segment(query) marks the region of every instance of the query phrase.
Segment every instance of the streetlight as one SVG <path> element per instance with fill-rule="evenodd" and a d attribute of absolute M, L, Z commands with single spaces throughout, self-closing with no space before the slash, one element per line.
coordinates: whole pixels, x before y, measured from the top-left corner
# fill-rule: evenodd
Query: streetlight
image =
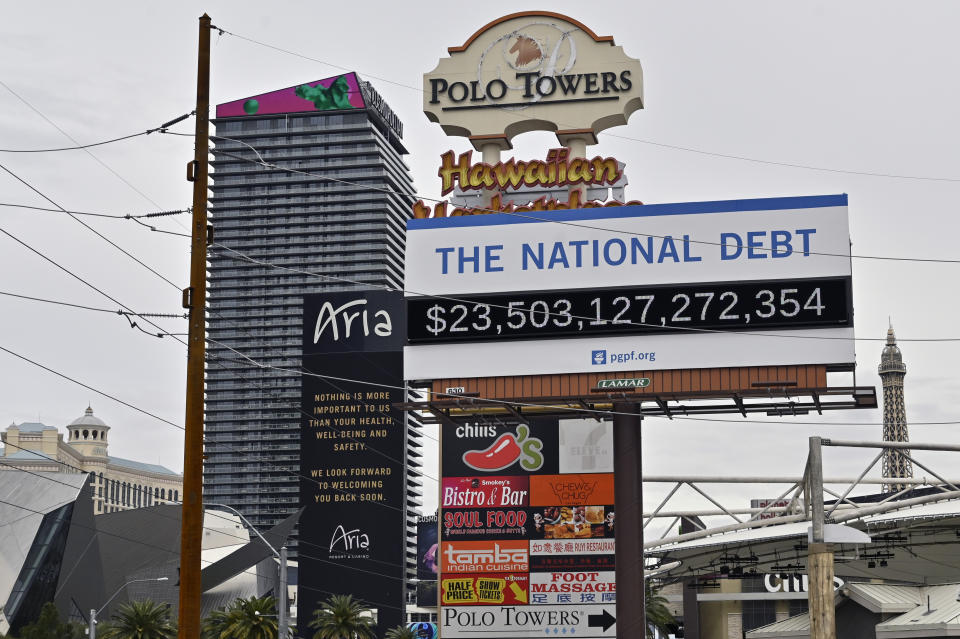
<path fill-rule="evenodd" d="M 96 639 L 96 633 L 97 615 L 106 608 L 113 599 L 125 588 L 131 584 L 141 582 L 156 582 L 167 581 L 169 577 L 158 577 L 160 578 L 137 579 L 131 580 L 125 583 L 117 589 L 105 603 L 98 609 L 91 609 L 88 630 L 89 639 Z"/>
<path fill-rule="evenodd" d="M 237 515 L 257 536 L 271 551 L 280 564 L 278 615 L 278 636 L 282 639 L 287 639 L 288 611 L 287 574 L 287 549 L 284 545 L 279 551 L 273 547 L 253 525 L 236 509 L 225 504 L 213 503 L 204 503 L 208 507 L 220 507 L 228 510 Z"/>

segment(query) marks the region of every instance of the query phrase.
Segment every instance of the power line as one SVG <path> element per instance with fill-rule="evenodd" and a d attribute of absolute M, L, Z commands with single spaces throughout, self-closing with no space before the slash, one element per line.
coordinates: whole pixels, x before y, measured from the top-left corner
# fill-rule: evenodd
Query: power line
<path fill-rule="evenodd" d="M 0 86 L 2 86 L 24 104 L 64 136 L 75 144 L 79 145 L 81 144 L 62 128 L 44 114 L 35 106 L 15 91 L 0 79 Z M 88 149 L 84 148 L 83 151 L 127 186 L 158 209 L 162 209 L 162 207 L 130 182 Z M 194 111 L 189 114 L 175 118 L 162 125 L 159 130 L 166 133 L 165 129 L 194 114 Z M 174 220 L 178 225 L 187 230 L 178 220 Z"/>
<path fill-rule="evenodd" d="M 121 399 L 35 361 L 0 345 L 0 350 L 80 386 L 164 423 L 183 431 L 184 427 L 147 411 Z M 293 471 L 289 471 L 277 465 L 266 462 L 266 466 L 278 471 L 291 475 L 299 479 L 305 479 L 315 484 L 321 484 L 316 479 Z M 394 510 L 403 511 L 403 508 L 390 505 L 384 502 L 369 502 Z M 222 445 L 227 451 L 243 454 L 247 452 L 227 445 Z M 405 463 L 379 451 L 375 451 L 404 467 Z M 335 491 L 345 493 L 345 490 L 331 487 Z M 368 450 L 375 450 L 368 446 Z M 418 474 L 425 474 L 418 470 Z M 346 437 L 350 439 L 357 440 L 351 437 Z"/>
<path fill-rule="evenodd" d="M 341 66 L 322 60 L 301 54 L 273 45 L 267 44 L 239 34 L 217 27 L 220 34 L 226 34 L 252 43 L 311 61 L 315 62 L 345 71 L 355 71 L 352 69 Z M 365 73 L 362 75 L 384 82 L 405 88 L 411 88 L 420 91 L 422 94 L 422 89 L 417 89 L 414 87 L 379 76 Z"/>
<path fill-rule="evenodd" d="M 115 243 L 78 217 L 70 213 L 56 202 L 5 166 L 0 163 L 0 168 L 62 211 L 76 221 L 128 257 L 164 281 L 178 290 L 183 290 L 179 286 L 147 264 Z"/>
<path fill-rule="evenodd" d="M 120 302 L 115 298 L 73 272 L 4 229 L 0 227 L 0 233 L 2 233 L 72 277 L 128 311 L 133 315 L 140 317 L 139 314 Z M 147 331 L 134 322 L 131 322 L 131 328 L 135 328 L 148 335 L 156 337 L 161 337 L 165 334 L 172 335 L 148 318 L 143 318 L 145 322 L 151 325 L 160 331 L 160 333 L 154 334 Z M 175 340 L 184 344 L 186 343 L 174 336 Z"/>
<path fill-rule="evenodd" d="M 752 419 L 726 420 L 673 415 L 672 417 L 657 415 L 645 415 L 644 418 L 671 419 L 675 420 L 729 423 L 733 424 L 756 423 L 770 423 L 790 425 L 818 425 L 878 426 L 883 423 L 853 422 L 810 422 L 775 420 L 756 420 Z M 474 400 L 506 405 L 536 408 L 547 408 L 572 412 L 608 416 L 624 415 L 635 416 L 635 414 L 613 410 L 595 409 L 548 404 L 538 404 L 530 402 L 511 401 L 471 395 L 470 400 Z M 261 368 L 265 368 L 298 375 L 362 384 L 377 387 L 402 390 L 406 387 L 360 379 L 329 375 L 271 365 L 259 362 L 243 354 L 243 360 Z M 419 387 L 415 392 L 439 397 L 464 399 L 463 395 L 459 394 L 434 391 Z M 960 420 L 924 422 L 911 422 L 912 425 L 951 425 L 960 424 Z"/>
<path fill-rule="evenodd" d="M 67 147 L 40 149 L 0 149 L 1 153 L 37 153 L 56 152 L 85 149 L 104 145 L 141 136 L 147 135 L 160 129 L 149 130 L 90 144 Z"/>
<path fill-rule="evenodd" d="M 35 297 L 4 291 L 0 291 L 1 295 L 22 299 L 41 302 L 99 312 L 103 312 L 113 314 L 127 316 L 133 315 L 144 318 L 151 317 L 155 318 L 174 319 L 181 318 L 185 319 L 189 316 L 185 314 L 153 313 L 134 313 L 120 309 L 116 310 L 93 307 L 61 301 Z"/>
<path fill-rule="evenodd" d="M 73 215 L 90 216 L 112 219 L 124 220 L 159 217 L 175 215 L 192 212 L 192 208 L 181 209 L 166 211 L 159 211 L 142 214 L 111 214 L 95 212 L 84 212 L 71 210 L 65 211 L 60 208 L 54 208 L 42 207 L 13 203 L 4 203 L 0 202 L 0 206 L 42 211 L 62 213 L 66 212 Z"/>
<path fill-rule="evenodd" d="M 389 292 L 395 292 L 429 298 L 468 304 L 483 303 L 490 307 L 508 310 L 513 309 L 530 312 L 530 308 L 482 302 L 482 298 L 472 299 L 461 298 L 445 295 L 439 295 L 356 280 L 349 278 L 318 273 L 263 261 L 219 243 L 213 243 L 214 247 L 223 249 L 237 256 L 233 259 L 268 267 L 339 282 L 344 282 L 366 287 L 381 288 Z M 881 342 L 885 342 L 887 338 L 876 338 L 833 336 L 797 335 L 780 333 L 744 331 L 688 327 L 675 325 L 668 328 L 672 331 L 720 334 L 745 335 L 758 337 L 773 338 Z M 959 338 L 897 338 L 903 342 L 960 342 Z M 621 324 L 645 328 L 662 329 L 662 325 L 624 320 L 617 320 Z M 569 318 L 599 322 L 608 322 L 612 320 L 570 314 Z M 566 318 L 564 314 L 547 310 L 543 312 L 546 317 L 555 316 Z"/>
<path fill-rule="evenodd" d="M 791 168 L 861 176 L 921 181 L 956 183 L 960 182 L 959 178 L 911 175 L 841 169 L 763 159 L 739 155 L 711 151 L 690 147 L 670 144 L 603 132 L 610 137 L 673 150 L 733 160 Z M 349 68 L 263 42 L 223 29 L 219 29 L 220 33 L 230 35 L 242 40 L 297 57 L 349 72 L 355 72 L 355 68 Z M 363 76 L 371 78 L 420 93 L 424 93 L 423 87 L 406 84 L 360 71 Z M 501 108 L 503 112 L 512 115 L 508 110 Z M 565 124 L 562 128 L 575 128 Z M 512 116 L 519 120 L 519 116 Z"/>
<path fill-rule="evenodd" d="M 0 350 L 53 374 L 85 388 L 91 391 L 159 421 L 179 429 L 183 431 L 183 427 L 173 422 L 141 408 L 112 395 L 44 365 L 25 356 L 4 347 L 0 344 Z"/>
<path fill-rule="evenodd" d="M 401 387 L 375 383 L 367 381 L 333 376 L 325 376 L 314 373 L 309 373 L 287 368 L 273 366 L 259 362 L 229 347 L 226 347 L 244 357 L 247 363 L 251 363 L 260 368 L 270 368 L 284 372 L 300 375 L 308 374 L 313 376 L 335 380 L 360 383 L 376 386 L 406 390 L 405 387 Z M 115 302 L 119 304 L 116 300 L 66 269 L 35 250 L 1 228 L 0 231 L 5 234 L 27 247 L 27 248 L 48 260 L 69 274 Z M 784 423 L 776 420 L 720 420 L 674 416 L 674 419 L 684 419 L 692 421 L 724 422 L 737 423 Z M 0 349 L 65 378 L 86 387 L 84 384 L 41 365 L 25 357 L 19 355 L 1 346 Z M 916 425 L 951 424 L 960 423 L 960 421 L 947 421 L 943 422 L 911 422 Z M 602 411 L 594 410 L 589 412 L 613 415 L 618 413 L 611 411 Z M 431 393 L 435 395 L 448 396 L 444 393 L 434 393 L 431 391 L 422 391 Z M 847 425 L 870 425 L 868 424 L 854 422 Z M 810 422 L 814 425 L 826 425 L 826 423 L 820 422 Z M 182 427 L 176 425 L 169 421 L 158 418 L 177 427 L 182 429 Z M 478 398 L 494 402 L 501 401 L 487 398 Z M 567 409 L 582 412 L 586 409 L 578 409 L 569 408 Z M 525 405 L 514 402 L 509 402 L 513 405 Z M 530 406 L 543 407 L 542 405 L 530 404 Z M 95 389 L 87 387 L 96 392 L 103 394 Z M 313 274 L 322 277 L 328 277 L 318 274 Z M 804 423 L 802 422 L 788 422 L 791 423 Z M 123 403 L 122 400 L 115 400 Z M 116 399 L 111 396 L 110 399 Z"/>
<path fill-rule="evenodd" d="M 30 452 L 43 459 L 72 470 L 79 474 L 87 475 L 91 474 L 98 475 L 93 471 L 87 471 L 81 468 L 31 449 L 14 444 L 6 444 L 22 451 Z M 28 474 L 72 488 L 77 488 L 71 484 L 40 473 L 23 468 L 0 457 L 0 465 L 4 465 L 21 472 Z M 138 493 L 149 497 L 153 496 L 149 488 L 136 484 L 105 478 L 117 484 L 123 484 L 131 494 Z M 151 506 L 146 500 L 142 500 L 142 506 L 135 503 L 131 505 L 120 503 L 124 510 L 147 508 Z M 218 532 L 227 536 L 233 537 L 247 543 L 250 539 L 231 534 L 223 530 L 204 527 L 204 529 Z M 214 511 L 207 512 L 205 507 L 206 514 L 232 523 L 234 520 L 224 514 Z M 370 559 L 368 560 L 390 566 L 402 566 L 406 564 Z M 174 504 L 182 504 L 182 500 L 164 497 L 162 501 Z M 310 557 L 309 558 L 335 565 L 341 565 L 336 562 Z M 322 548 L 322 546 L 301 540 L 301 544 Z M 167 519 L 177 519 L 173 517 L 167 517 L 158 511 L 150 511 Z M 220 505 L 214 502 L 204 502 L 207 507 Z M 110 501 L 108 497 L 96 497 L 106 502 Z M 370 574 L 382 574 L 373 572 Z"/>
<path fill-rule="evenodd" d="M 242 361 L 253 365 L 259 367 L 259 363 L 240 351 L 228 345 L 213 339 L 207 338 L 207 342 L 228 350 L 243 358 Z M 400 423 L 393 417 L 387 413 L 378 410 L 376 413 L 391 420 L 396 427 L 407 428 L 406 424 Z M 390 460 L 400 464 L 405 465 L 402 461 L 387 455 L 368 445 L 367 449 L 378 453 Z M 332 380 L 325 380 L 333 389 L 341 393 L 345 393 L 344 389 L 334 384 Z M 210 359 L 234 362 L 238 362 L 238 360 L 227 358 L 223 358 L 213 355 L 209 355 Z M 301 408 L 296 409 L 306 418 L 311 419 L 315 417 Z M 438 482 L 438 479 L 425 473 L 418 471 L 421 475 Z M 438 440 L 425 433 L 421 433 L 422 436 L 437 442 Z M 365 406 L 369 406 L 368 402 L 360 400 L 361 404 Z M 348 437 L 348 439 L 359 442 L 356 438 Z M 261 391 L 267 392 L 265 388 L 260 387 Z M 233 370 L 226 367 L 224 370 Z"/>
<path fill-rule="evenodd" d="M 218 153 L 234 159 L 258 165 L 271 170 L 277 170 L 302 175 L 364 189 L 378 191 L 402 197 L 415 197 L 429 202 L 442 203 L 447 200 L 415 194 L 403 193 L 387 187 L 380 187 L 332 177 L 283 166 L 270 162 L 256 160 L 223 150 L 214 148 L 211 152 Z M 665 239 L 665 236 L 622 229 L 612 229 L 547 217 L 540 217 L 535 215 L 477 207 L 467 207 L 474 211 L 492 214 L 500 214 L 536 222 L 544 222 L 591 230 L 619 233 L 646 238 Z M 877 260 L 903 262 L 960 264 L 960 259 L 922 258 L 852 254 L 842 254 L 812 251 L 805 251 L 805 254 L 850 259 Z M 689 243 L 723 247 L 732 246 L 725 243 L 705 240 L 687 239 Z M 774 248 L 757 247 L 757 250 L 772 252 Z M 214 139 L 219 136 L 209 136 Z"/>

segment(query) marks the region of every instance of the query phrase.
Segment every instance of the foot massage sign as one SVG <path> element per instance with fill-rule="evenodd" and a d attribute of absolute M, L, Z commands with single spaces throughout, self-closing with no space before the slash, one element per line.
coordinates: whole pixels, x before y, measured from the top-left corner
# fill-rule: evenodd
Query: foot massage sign
<path fill-rule="evenodd" d="M 589 638 L 616 636 L 615 524 L 616 520 L 613 487 L 613 446 L 611 425 L 590 420 L 533 419 L 525 424 L 468 423 L 443 427 L 441 443 L 442 472 L 438 548 L 440 623 L 444 638 L 498 637 L 504 639 L 545 635 L 570 635 Z"/>

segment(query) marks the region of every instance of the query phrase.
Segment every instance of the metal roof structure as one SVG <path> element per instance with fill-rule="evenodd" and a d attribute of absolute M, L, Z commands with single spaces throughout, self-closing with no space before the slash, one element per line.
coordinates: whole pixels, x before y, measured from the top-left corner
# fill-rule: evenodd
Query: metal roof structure
<path fill-rule="evenodd" d="M 749 631 L 747 634 L 748 639 L 807 639 L 810 634 L 810 623 L 808 614 L 801 614 Z"/>
<path fill-rule="evenodd" d="M 878 624 L 876 628 L 877 639 L 914 639 L 934 637 L 960 636 L 960 603 L 957 598 L 960 585 L 954 583 L 935 587 L 924 588 L 922 593 L 923 603 L 909 612 Z"/>
<path fill-rule="evenodd" d="M 940 637 L 960 636 L 960 604 L 957 600 L 960 584 L 955 583 L 928 587 L 865 583 L 852 583 L 845 586 L 837 608 L 858 604 L 873 613 L 897 615 L 875 625 L 876 639 L 925 639 Z M 746 635 L 747 639 L 807 639 L 810 635 L 809 614 L 801 614 L 749 631 Z"/>
<path fill-rule="evenodd" d="M 179 474 L 163 466 L 155 464 L 151 464 L 112 456 L 108 456 L 108 463 L 126 468 L 143 472 L 149 472 L 159 474 L 165 474 L 179 476 Z"/>
<path fill-rule="evenodd" d="M 39 432 L 51 430 L 59 430 L 54 426 L 47 425 L 39 422 L 25 422 L 19 425 L 15 424 L 11 424 L 11 427 L 17 428 L 21 433 L 26 432 Z"/>
<path fill-rule="evenodd" d="M 922 590 L 914 586 L 909 586 L 890 584 L 864 583 L 846 583 L 844 589 L 844 594 L 857 603 L 873 612 L 882 614 L 910 612 L 922 603 Z"/>
<path fill-rule="evenodd" d="M 23 449 L 25 450 L 18 450 L 2 457 L 4 460 L 23 461 L 42 461 L 51 462 L 50 458 L 44 455 L 34 451 Z"/>
<path fill-rule="evenodd" d="M 903 508 L 849 524 L 854 528 L 865 531 L 873 538 L 870 545 L 838 545 L 834 574 L 843 578 L 884 579 L 910 583 L 933 584 L 957 581 L 956 557 L 960 554 L 960 499 L 955 498 L 946 502 Z M 648 548 L 646 553 L 664 562 L 680 562 L 678 566 L 665 572 L 667 576 L 696 575 L 735 575 L 755 573 L 802 572 L 806 571 L 806 556 L 809 521 L 800 521 L 726 532 L 698 539 Z"/>

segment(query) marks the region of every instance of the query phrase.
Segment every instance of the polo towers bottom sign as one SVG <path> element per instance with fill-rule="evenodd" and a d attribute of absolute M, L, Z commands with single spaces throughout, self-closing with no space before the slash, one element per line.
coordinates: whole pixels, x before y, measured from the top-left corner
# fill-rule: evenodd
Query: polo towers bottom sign
<path fill-rule="evenodd" d="M 605 605 L 519 606 L 504 606 L 444 607 L 442 611 L 443 637 L 448 638 L 533 637 L 556 636 L 569 636 L 587 638 L 616 636 L 616 614 L 615 605 Z"/>

